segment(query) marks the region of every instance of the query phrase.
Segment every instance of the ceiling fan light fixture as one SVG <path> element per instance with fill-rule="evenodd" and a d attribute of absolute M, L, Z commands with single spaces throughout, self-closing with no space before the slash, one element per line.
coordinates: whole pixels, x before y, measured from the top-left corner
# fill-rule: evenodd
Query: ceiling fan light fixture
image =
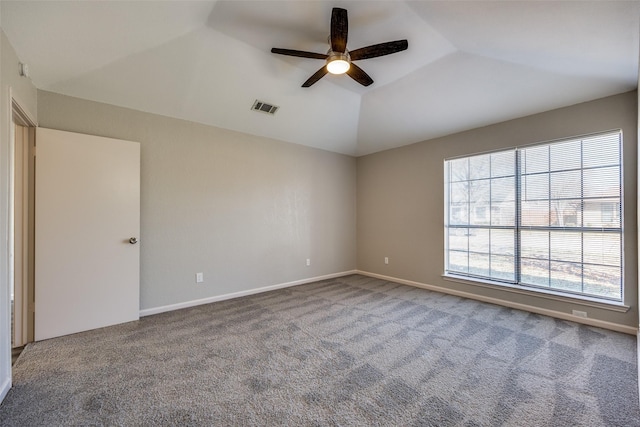
<path fill-rule="evenodd" d="M 331 52 L 327 60 L 327 69 L 330 73 L 335 74 L 344 74 L 349 70 L 350 66 L 350 59 L 348 53 L 341 53 Z"/>

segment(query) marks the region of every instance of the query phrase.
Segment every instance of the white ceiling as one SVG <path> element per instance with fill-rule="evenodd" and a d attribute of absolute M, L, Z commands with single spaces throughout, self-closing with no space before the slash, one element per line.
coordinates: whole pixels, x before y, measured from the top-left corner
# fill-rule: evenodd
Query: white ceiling
<path fill-rule="evenodd" d="M 28 64 L 34 84 L 41 89 L 353 155 L 362 155 L 635 89 L 638 81 L 640 1 L 241 1 L 0 1 L 1 25 L 21 59 Z M 347 8 L 349 16 L 349 49 L 405 38 L 410 42 L 407 52 L 357 62 L 376 82 L 365 89 L 347 76 L 328 75 L 308 89 L 299 86 L 324 63 L 319 60 L 272 55 L 269 49 L 276 47 L 326 53 L 332 6 Z M 281 107 L 274 117 L 249 110 L 256 98 Z"/>

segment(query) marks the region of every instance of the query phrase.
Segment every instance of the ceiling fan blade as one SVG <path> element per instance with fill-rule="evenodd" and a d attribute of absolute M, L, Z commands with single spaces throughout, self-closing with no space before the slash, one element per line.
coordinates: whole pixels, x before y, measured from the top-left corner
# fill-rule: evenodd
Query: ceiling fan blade
<path fill-rule="evenodd" d="M 351 63 L 349 70 L 345 73 L 347 74 L 356 81 L 364 86 L 368 86 L 373 83 L 373 79 L 363 70 L 355 64 Z"/>
<path fill-rule="evenodd" d="M 310 52 L 295 50 L 288 49 L 272 48 L 271 51 L 273 53 L 290 56 L 317 59 L 327 59 L 328 55 Z"/>
<path fill-rule="evenodd" d="M 330 38 L 331 50 L 335 52 L 343 53 L 346 51 L 348 31 L 348 23 L 347 10 L 340 8 L 332 8 L 331 25 L 331 31 Z"/>
<path fill-rule="evenodd" d="M 315 73 L 306 81 L 302 84 L 302 87 L 309 87 L 315 83 L 323 77 L 328 71 L 326 67 L 327 66 L 324 66 Z"/>
<path fill-rule="evenodd" d="M 358 60 L 372 58 L 391 54 L 405 50 L 408 48 L 408 40 L 398 40 L 396 41 L 386 42 L 357 49 L 349 52 L 351 60 Z"/>

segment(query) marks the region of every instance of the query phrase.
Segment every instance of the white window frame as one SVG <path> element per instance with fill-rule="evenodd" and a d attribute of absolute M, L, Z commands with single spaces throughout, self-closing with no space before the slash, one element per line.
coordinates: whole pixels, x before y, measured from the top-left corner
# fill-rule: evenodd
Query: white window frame
<path fill-rule="evenodd" d="M 610 305 L 622 306 L 624 299 L 624 175 L 623 135 L 621 129 L 594 134 L 512 148 L 486 153 L 480 153 L 445 159 L 444 163 L 445 217 L 444 235 L 445 239 L 445 254 L 444 277 L 447 278 L 484 286 L 493 285 L 515 289 L 519 291 L 554 295 Z M 617 136 L 618 140 L 619 166 L 619 197 L 615 202 L 619 207 L 619 227 L 587 227 L 583 222 L 579 227 L 571 224 L 550 225 L 540 227 L 522 226 L 521 207 L 523 203 L 521 196 L 523 176 L 529 176 L 521 172 L 521 152 L 533 148 L 580 141 L 582 150 L 582 141 L 593 138 Z M 619 236 L 620 246 L 619 251 L 619 281 L 619 297 L 585 292 L 584 269 L 590 264 L 584 261 L 584 251 L 580 261 L 574 264 L 580 266 L 582 276 L 581 291 L 561 289 L 552 285 L 551 278 L 547 286 L 540 286 L 522 281 L 521 265 L 523 260 L 521 235 L 523 231 L 535 230 L 547 232 L 549 236 L 559 231 L 580 233 L 580 238 L 583 242 L 585 234 L 592 236 L 596 233 L 613 233 Z M 453 207 L 450 197 L 452 183 L 465 181 L 461 180 L 450 182 L 449 169 L 450 162 L 458 160 L 470 159 L 476 156 L 509 153 L 514 155 L 514 175 L 515 207 L 513 224 L 502 224 L 494 218 L 489 224 L 472 224 L 471 212 L 477 209 L 469 209 L 467 224 L 451 224 L 449 210 Z M 476 274 L 469 269 L 465 272 L 450 268 L 450 254 L 455 252 L 464 253 L 464 250 L 450 249 L 450 232 L 453 228 L 468 232 L 490 230 L 514 230 L 514 264 L 513 279 L 500 277 L 491 277 L 491 266 L 488 274 Z M 585 196 L 584 189 L 581 189 L 580 200 L 582 209 L 589 200 Z M 585 166 L 581 153 L 580 174 L 584 181 L 584 171 L 590 169 Z M 490 216 L 499 208 L 490 203 L 485 209 Z M 558 261 L 549 254 L 549 263 Z M 468 257 L 472 252 L 469 243 L 467 247 Z M 470 185 L 473 180 L 469 177 L 466 185 Z M 603 217 L 605 205 L 600 208 Z M 472 197 L 469 193 L 468 198 L 470 204 Z M 487 254 L 491 257 L 491 248 Z M 483 179 L 491 181 L 491 177 Z M 583 211 L 582 219 L 586 218 Z M 614 220 L 616 215 L 612 211 Z M 456 209 L 460 210 L 459 204 Z"/>

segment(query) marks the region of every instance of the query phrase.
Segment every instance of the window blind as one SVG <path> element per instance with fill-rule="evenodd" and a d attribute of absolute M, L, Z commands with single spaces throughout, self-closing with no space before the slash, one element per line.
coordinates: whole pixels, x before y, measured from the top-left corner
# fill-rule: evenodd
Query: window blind
<path fill-rule="evenodd" d="M 622 134 L 620 131 L 455 159 L 445 161 L 445 273 L 535 288 L 539 288 L 618 301 L 622 299 Z"/>

